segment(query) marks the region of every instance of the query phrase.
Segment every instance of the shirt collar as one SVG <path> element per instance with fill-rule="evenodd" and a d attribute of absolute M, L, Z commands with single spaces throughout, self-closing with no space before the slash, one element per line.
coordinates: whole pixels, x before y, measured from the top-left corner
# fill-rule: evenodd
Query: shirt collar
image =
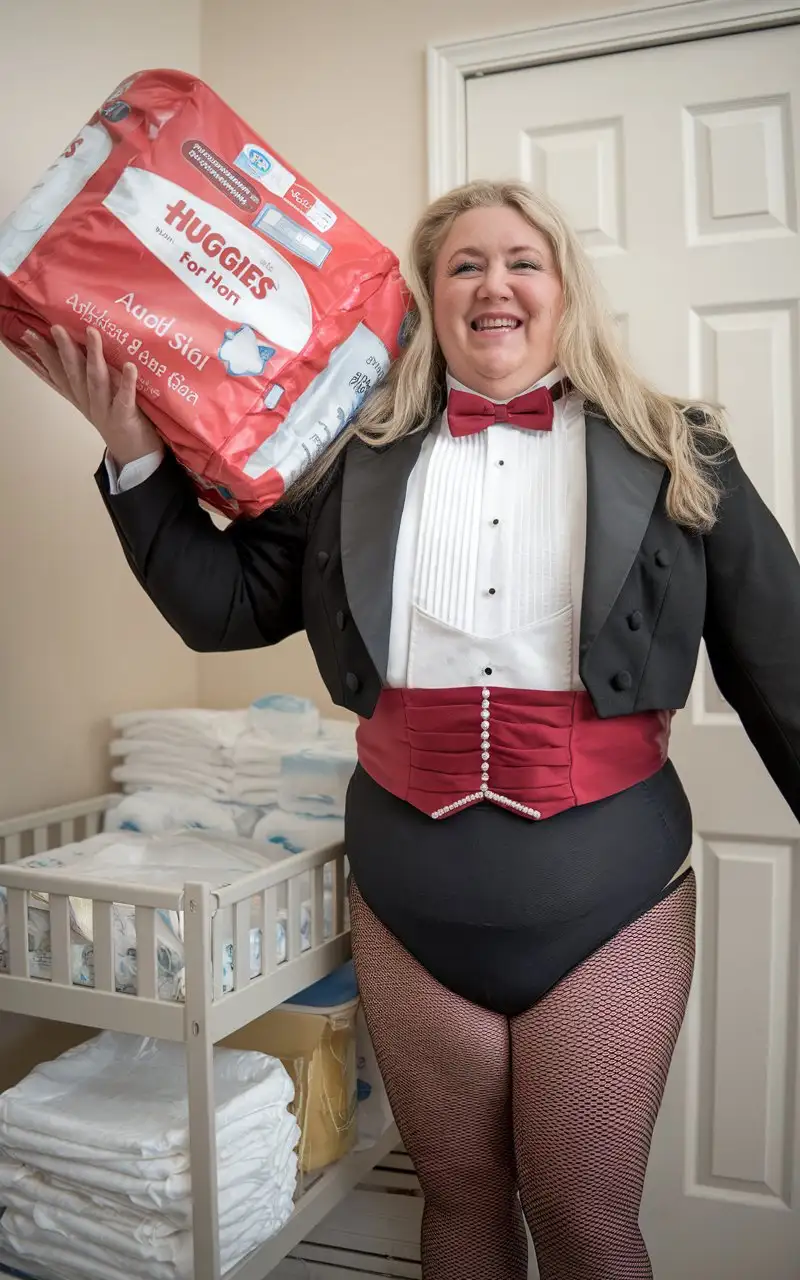
<path fill-rule="evenodd" d="M 550 388 L 565 377 L 563 371 L 558 365 L 525 391 L 517 394 L 525 394 L 538 388 L 543 387 Z M 446 376 L 446 384 L 447 394 L 452 388 L 472 394 L 481 394 L 454 378 L 448 369 Z M 492 403 L 504 404 L 517 397 L 510 397 L 504 400 L 484 396 L 483 398 L 488 400 Z"/>

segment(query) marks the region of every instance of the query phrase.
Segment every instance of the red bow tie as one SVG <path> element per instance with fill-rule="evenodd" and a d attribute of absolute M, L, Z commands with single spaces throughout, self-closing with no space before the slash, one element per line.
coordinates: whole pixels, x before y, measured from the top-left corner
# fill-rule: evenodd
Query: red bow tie
<path fill-rule="evenodd" d="M 554 401 L 565 395 L 568 385 L 563 379 L 551 388 L 541 387 L 515 398 L 504 404 L 498 404 L 477 394 L 454 389 L 450 390 L 447 405 L 448 427 L 455 438 L 474 434 L 492 425 L 505 424 L 520 428 L 546 431 L 552 429 Z"/>

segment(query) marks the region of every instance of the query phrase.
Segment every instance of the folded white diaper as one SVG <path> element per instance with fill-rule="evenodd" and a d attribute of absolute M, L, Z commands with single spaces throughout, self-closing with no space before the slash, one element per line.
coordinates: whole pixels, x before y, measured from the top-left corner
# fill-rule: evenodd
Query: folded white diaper
<path fill-rule="evenodd" d="M 21 1270 L 72 1280 L 119 1280 L 120 1275 L 149 1280 L 191 1280 L 194 1273 L 186 1056 L 184 1045 L 106 1032 L 35 1070 L 26 1079 L 0 1097 L 0 1231 L 0 1257 Z M 295 1090 L 281 1062 L 260 1053 L 215 1048 L 213 1061 L 217 1135 L 221 1262 L 225 1271 L 279 1230 L 292 1214 L 300 1130 L 288 1108 Z"/>
<path fill-rule="evenodd" d="M 356 764 L 355 747 L 347 740 L 333 738 L 284 757 L 281 764 L 281 776 L 278 791 L 278 806 L 285 811 L 320 817 L 344 817 L 347 790 Z"/>
<path fill-rule="evenodd" d="M 295 854 L 342 842 L 344 838 L 344 823 L 341 817 L 328 818 L 288 812 L 276 807 L 265 813 L 256 824 L 253 833 L 253 839 L 263 841 L 290 854 Z"/>
<path fill-rule="evenodd" d="M 106 833 L 23 860 L 20 865 L 48 870 L 54 890 L 60 873 L 75 873 L 86 879 L 113 880 L 120 884 L 165 886 L 181 891 L 187 882 L 197 881 L 224 886 L 243 876 L 273 864 L 285 855 L 280 849 L 241 838 L 198 831 L 182 831 L 149 835 L 125 830 Z M 161 999 L 178 1000 L 184 997 L 183 913 L 159 911 L 156 915 L 158 993 Z M 114 903 L 112 913 L 116 990 L 129 994 L 137 991 L 137 949 L 134 907 Z M 71 897 L 73 982 L 82 985 L 94 984 L 93 917 L 91 901 Z M 28 916 L 32 975 L 46 979 L 51 977 L 51 949 L 48 895 L 31 895 Z M 230 907 L 218 913 L 214 941 L 221 949 L 221 982 L 223 993 L 233 989 L 235 959 L 233 913 Z M 251 978 L 262 972 L 262 942 L 259 899 L 253 897 L 249 962 Z M 0 971 L 8 969 L 8 930 L 5 892 L 0 885 Z M 278 964 L 286 959 L 286 913 L 278 916 L 273 944 Z"/>
<path fill-rule="evenodd" d="M 122 797 L 119 804 L 105 812 L 104 831 L 132 830 L 148 834 L 171 832 L 183 829 L 195 829 L 234 836 L 248 834 L 242 831 L 240 825 L 245 809 L 241 806 L 213 801 L 202 796 L 191 797 L 177 792 L 148 790 Z"/>
<path fill-rule="evenodd" d="M 320 712 L 311 700 L 287 694 L 269 694 L 255 700 L 247 710 L 248 725 L 255 734 L 268 738 L 277 744 L 287 745 L 308 742 L 318 735 L 320 727 Z"/>
<path fill-rule="evenodd" d="M 0 1143 L 5 1124 L 86 1144 L 91 1133 L 91 1145 L 137 1158 L 170 1154 L 188 1148 L 188 1103 L 185 1047 L 181 1044 L 105 1031 L 97 1037 L 34 1069 L 24 1080 L 0 1096 Z M 256 1052 L 218 1050 L 213 1057 L 217 1128 L 221 1133 L 226 1126 L 271 1106 L 287 1106 L 294 1096 L 290 1077 L 278 1060 Z"/>
<path fill-rule="evenodd" d="M 147 737 L 154 733 L 174 741 L 204 742 L 217 746 L 230 747 L 247 727 L 247 712 L 243 710 L 214 710 L 191 708 L 187 709 L 159 709 L 129 712 L 116 715 L 111 720 L 113 728 L 126 736 L 137 737 Z"/>

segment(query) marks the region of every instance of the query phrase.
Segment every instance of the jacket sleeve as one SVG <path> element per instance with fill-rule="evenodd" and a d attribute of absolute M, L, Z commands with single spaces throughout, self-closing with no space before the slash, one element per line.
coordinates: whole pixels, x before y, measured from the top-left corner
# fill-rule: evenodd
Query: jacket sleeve
<path fill-rule="evenodd" d="M 793 812 L 800 820 L 800 566 L 786 536 L 746 475 L 733 450 L 729 448 L 720 466 L 722 493 L 717 523 L 705 537 L 707 576 L 707 602 L 704 633 L 710 664 L 721 692 L 739 716 L 747 734 Z"/>
<path fill-rule="evenodd" d="M 308 522 L 308 506 L 295 512 L 279 507 L 252 519 L 239 519 L 222 531 L 198 504 L 193 485 L 170 453 L 147 480 L 127 491 L 112 496 L 104 463 L 94 476 L 133 572 L 160 612 L 191 649 L 200 652 L 228 651 L 272 645 L 303 628 L 301 581 Z"/>

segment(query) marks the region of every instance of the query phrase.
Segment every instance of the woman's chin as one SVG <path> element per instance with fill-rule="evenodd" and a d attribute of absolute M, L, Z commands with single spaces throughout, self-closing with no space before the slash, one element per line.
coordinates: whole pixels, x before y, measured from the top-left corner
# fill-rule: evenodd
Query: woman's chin
<path fill-rule="evenodd" d="M 503 353 L 484 353 L 483 358 L 479 358 L 474 361 L 473 367 L 476 374 L 489 381 L 502 383 L 519 381 L 520 376 L 524 376 L 524 370 L 521 366 L 520 362 L 503 358 Z"/>

